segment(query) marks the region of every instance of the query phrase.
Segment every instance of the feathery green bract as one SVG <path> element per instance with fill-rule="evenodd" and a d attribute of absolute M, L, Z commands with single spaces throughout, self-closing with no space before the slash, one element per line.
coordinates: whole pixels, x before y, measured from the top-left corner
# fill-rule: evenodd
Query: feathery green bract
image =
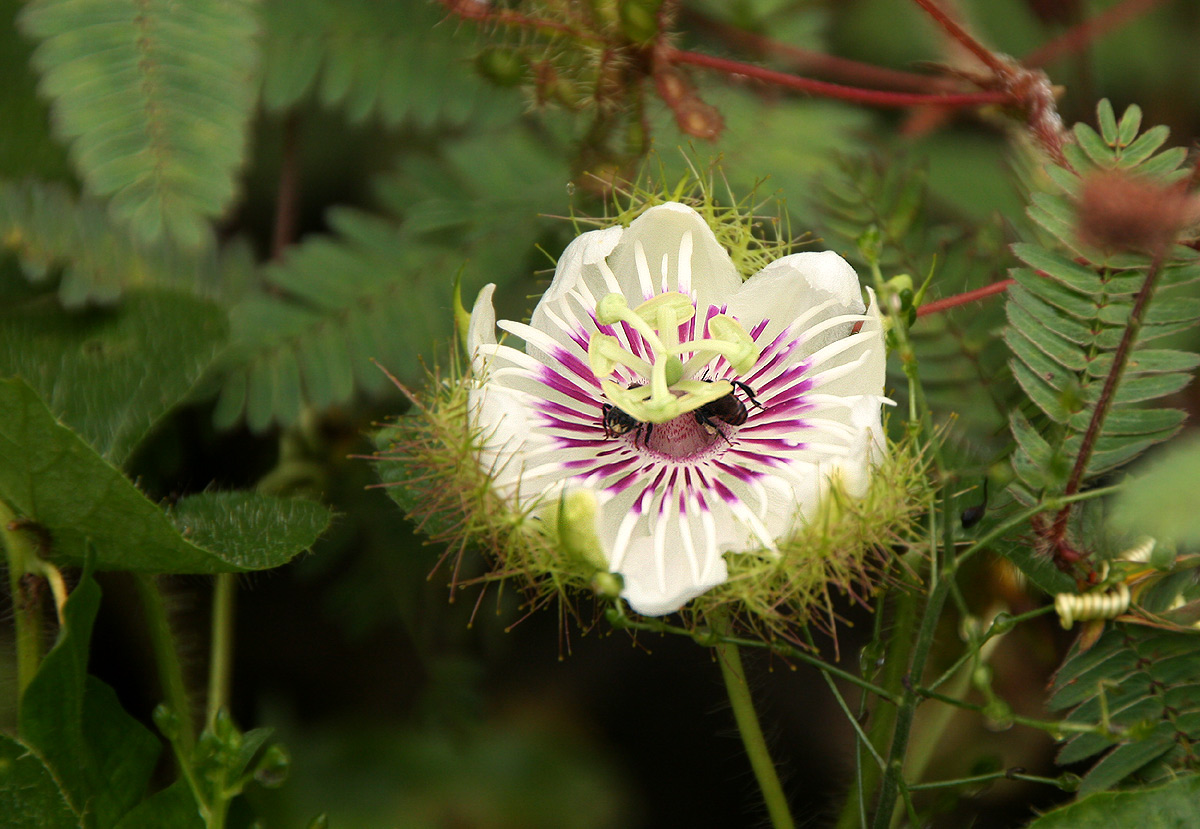
<path fill-rule="evenodd" d="M 11 183 L 0 180 L 0 243 L 17 257 L 25 276 L 35 283 L 60 273 L 58 292 L 61 304 L 71 309 L 89 303 L 113 303 L 128 288 L 151 285 L 174 285 L 191 288 L 214 281 L 215 265 L 211 252 L 186 253 L 164 240 L 152 243 L 136 240 L 113 222 L 100 202 L 87 198 L 77 198 L 61 185 L 35 182 Z"/>
<path fill-rule="evenodd" d="M 389 126 L 410 119 L 423 126 L 442 120 L 461 124 L 477 112 L 481 105 L 517 112 L 521 105 L 479 79 L 468 62 L 475 44 L 469 32 L 456 35 L 462 24 L 427 0 L 338 0 L 268 0 L 264 5 L 264 69 L 262 97 L 267 110 L 282 111 L 294 106 L 314 90 L 322 105 L 340 107 L 353 123 L 373 115 Z"/>
<path fill-rule="evenodd" d="M 1012 249 L 1025 265 L 1011 271 L 1017 284 L 1008 291 L 1004 340 L 1012 352 L 1010 365 L 1018 383 L 1039 411 L 1032 421 L 1019 411 L 1012 414 L 1011 427 L 1016 440 L 1014 496 L 1026 503 L 1035 503 L 1041 493 L 1061 493 L 1071 472 L 1140 289 L 1152 263 L 1151 255 L 1131 252 L 1107 254 L 1087 246 L 1078 236 L 1072 198 L 1078 195 L 1082 178 L 1098 170 L 1116 170 L 1166 184 L 1189 173 L 1178 168 L 1184 155 L 1173 150 L 1153 154 L 1166 138 L 1166 131 L 1155 128 L 1134 139 L 1141 112 L 1132 106 L 1117 125 L 1106 100 L 1099 105 L 1104 136 L 1081 124 L 1073 130 L 1078 143 L 1064 151 L 1075 172 L 1053 166 L 1047 171 L 1061 192 L 1034 194 L 1028 214 L 1045 234 L 1044 241 L 1018 244 Z M 1180 291 L 1200 278 L 1200 254 L 1181 245 L 1168 250 L 1156 288 L 1124 373 L 1085 470 L 1085 480 L 1118 467 L 1177 432 L 1186 415 L 1177 409 L 1154 409 L 1138 406 L 1184 388 L 1200 359 L 1191 353 L 1154 347 L 1159 338 L 1188 328 L 1200 315 L 1200 303 Z"/>
<path fill-rule="evenodd" d="M 1200 757 L 1194 748 L 1200 738 L 1200 662 L 1196 658 L 1200 637 L 1195 631 L 1163 630 L 1126 623 L 1115 623 L 1090 649 L 1080 652 L 1077 645 L 1057 673 L 1048 703 L 1052 710 L 1072 709 L 1063 722 L 1078 724 L 1106 724 L 1115 737 L 1088 731 L 1070 738 L 1060 750 L 1056 761 L 1064 766 L 1107 752 L 1085 776 L 1080 791 L 1081 796 L 1111 788 L 1132 775 L 1147 783 L 1172 777 L 1174 769 L 1200 769 Z"/>
<path fill-rule="evenodd" d="M 25 33 L 40 42 L 33 59 L 41 78 L 40 91 L 51 100 L 56 128 L 71 143 L 71 157 L 89 191 L 111 199 L 110 210 L 142 239 L 155 240 L 167 235 L 191 249 L 204 245 L 210 237 L 209 220 L 220 215 L 232 203 L 257 93 L 258 27 L 253 4 L 247 0 L 190 0 L 183 2 L 116 0 L 31 0 L 20 19 Z"/>

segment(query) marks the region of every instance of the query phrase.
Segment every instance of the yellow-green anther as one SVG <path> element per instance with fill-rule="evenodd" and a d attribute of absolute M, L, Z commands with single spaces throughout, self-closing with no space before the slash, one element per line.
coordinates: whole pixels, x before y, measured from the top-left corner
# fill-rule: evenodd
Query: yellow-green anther
<path fill-rule="evenodd" d="M 652 366 L 647 361 L 623 348 L 616 337 L 597 332 L 590 337 L 588 344 L 588 355 L 589 365 L 597 378 L 610 376 L 617 366 L 624 366 L 643 376 L 651 374 Z"/>
<path fill-rule="evenodd" d="M 596 307 L 597 320 L 604 325 L 612 325 L 622 320 L 628 309 L 628 303 L 622 294 L 613 292 L 606 295 L 600 300 Z"/>
<path fill-rule="evenodd" d="M 747 372 L 753 367 L 758 358 L 759 350 L 750 335 L 736 319 L 724 314 L 718 314 L 709 320 L 708 327 L 710 338 L 703 343 L 703 347 L 716 351 L 724 356 L 739 374 Z"/>
<path fill-rule="evenodd" d="M 633 311 L 639 316 L 655 328 L 666 349 L 671 352 L 678 344 L 678 326 L 695 316 L 695 308 L 690 298 L 679 292 L 666 292 L 642 303 Z"/>
<path fill-rule="evenodd" d="M 604 296 L 597 305 L 597 319 L 601 324 L 612 325 L 622 321 L 627 323 L 643 337 L 647 344 L 655 354 L 665 354 L 667 350 L 649 323 L 629 307 L 623 295 L 614 292 Z"/>

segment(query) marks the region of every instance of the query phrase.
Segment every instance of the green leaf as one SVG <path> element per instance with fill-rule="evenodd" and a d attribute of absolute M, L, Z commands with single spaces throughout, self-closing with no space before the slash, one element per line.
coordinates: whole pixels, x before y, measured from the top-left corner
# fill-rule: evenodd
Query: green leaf
<path fill-rule="evenodd" d="M 293 107 L 315 92 L 324 106 L 340 107 L 351 121 L 361 121 L 372 116 L 391 126 L 410 119 L 425 127 L 443 121 L 461 123 L 482 112 L 520 113 L 521 103 L 515 92 L 492 88 L 474 73 L 469 61 L 477 40 L 459 25 L 446 25 L 445 11 L 435 5 L 414 0 L 380 3 L 373 0 L 340 0 L 335 5 L 321 0 L 266 0 L 263 11 L 265 41 L 262 98 L 267 110 L 279 112 Z"/>
<path fill-rule="evenodd" d="M 1103 99 L 1097 103 L 1097 120 L 1102 139 L 1108 146 L 1118 146 L 1118 130 L 1114 112 L 1111 102 L 1107 99 Z"/>
<path fill-rule="evenodd" d="M 1132 168 L 1150 158 L 1168 138 L 1170 131 L 1166 125 L 1159 125 L 1148 130 L 1121 152 L 1120 157 L 1120 165 L 1124 168 Z"/>
<path fill-rule="evenodd" d="M 61 274 L 58 291 L 61 304 L 72 309 L 91 303 L 112 303 L 128 288 L 149 285 L 170 285 L 191 289 L 214 282 L 215 262 L 210 256 L 186 252 L 164 241 L 150 243 L 132 238 L 124 228 L 116 225 L 101 202 L 87 197 L 77 197 L 62 185 L 31 182 L 16 184 L 0 180 L 0 239 L 18 258 L 26 278 L 35 284 Z"/>
<path fill-rule="evenodd" d="M 1018 243 L 1013 245 L 1013 251 L 1015 255 L 1035 270 L 1042 272 L 1037 275 L 1053 279 L 1082 294 L 1098 294 L 1104 291 L 1104 281 L 1090 269 L 1062 255 L 1031 244 Z"/>
<path fill-rule="evenodd" d="M 180 778 L 172 785 L 143 800 L 116 825 L 115 829 L 204 829 L 205 825 L 193 794 L 186 780 Z"/>
<path fill-rule="evenodd" d="M 1113 165 L 1116 159 L 1113 151 L 1104 140 L 1089 126 L 1081 122 L 1075 124 L 1073 132 L 1079 145 L 1092 161 L 1099 167 L 1109 167 Z"/>
<path fill-rule="evenodd" d="M 1028 829 L 1112 829 L 1116 827 L 1137 827 L 1141 829 L 1192 829 L 1196 818 L 1196 805 L 1200 800 L 1200 775 L 1187 775 L 1160 787 L 1118 792 L 1103 792 L 1082 797 L 1076 802 L 1041 816 L 1028 825 Z"/>
<path fill-rule="evenodd" d="M 115 3 L 98 0 L 32 0 L 21 15 L 23 31 L 40 42 L 33 61 L 41 76 L 41 92 L 51 99 L 58 131 L 72 142 L 72 160 L 90 191 L 111 198 L 111 212 L 146 240 L 168 235 L 188 247 L 200 247 L 210 239 L 208 221 L 222 214 L 232 202 L 245 151 L 247 128 L 256 103 L 257 25 L 253 4 L 244 0 L 190 0 L 186 3 Z"/>
<path fill-rule="evenodd" d="M 47 300 L 11 306 L 0 312 L 0 376 L 22 376 L 49 404 L 52 412 L 109 461 L 120 466 L 160 419 L 186 396 L 214 357 L 226 331 L 225 315 L 217 306 L 195 297 L 175 292 L 134 291 L 116 309 L 80 314 L 66 313 Z"/>
<path fill-rule="evenodd" d="M 192 544 L 213 554 L 243 570 L 256 570 L 274 567 L 312 546 L 329 524 L 331 516 L 327 509 L 314 501 L 296 498 L 283 498 L 244 492 L 209 492 L 184 497 L 167 513 L 180 533 Z"/>
<path fill-rule="evenodd" d="M 1196 485 L 1196 472 L 1200 467 L 1200 439 L 1194 438 L 1167 447 L 1136 475 L 1131 477 L 1115 502 L 1110 519 L 1113 526 L 1126 532 L 1151 535 L 1160 542 L 1192 547 L 1200 545 L 1200 497 Z"/>
<path fill-rule="evenodd" d="M 7 829 L 78 829 L 81 821 L 70 805 L 55 779 L 53 773 L 29 747 L 9 737 L 0 735 L 0 814 Z"/>
<path fill-rule="evenodd" d="M 1132 104 L 1125 111 L 1118 126 L 1117 144 L 1122 147 L 1127 147 L 1136 137 L 1141 125 L 1142 111 L 1136 104 Z"/>
<path fill-rule="evenodd" d="M 184 498 L 169 517 L 69 429 L 59 424 L 34 391 L 22 379 L 0 380 L 0 496 L 20 514 L 44 527 L 53 539 L 53 557 L 81 563 L 90 544 L 96 568 L 163 573 L 236 572 L 282 565 L 310 545 L 328 521 L 328 513 L 318 505 L 248 493 L 206 494 Z"/>
<path fill-rule="evenodd" d="M 140 800 L 162 748 L 157 739 L 122 708 L 113 689 L 86 673 L 93 622 L 100 604 L 100 588 L 87 573 L 71 593 L 63 609 L 64 622 L 55 646 L 48 652 L 21 699 L 20 733 L 44 758 L 76 808 L 93 816 L 97 828 L 111 827 Z"/>

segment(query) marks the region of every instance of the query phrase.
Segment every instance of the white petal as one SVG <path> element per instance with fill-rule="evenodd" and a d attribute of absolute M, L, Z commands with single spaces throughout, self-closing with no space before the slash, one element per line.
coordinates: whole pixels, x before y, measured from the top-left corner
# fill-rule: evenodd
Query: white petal
<path fill-rule="evenodd" d="M 874 292 L 868 288 L 870 303 L 865 320 L 857 336 L 861 345 L 848 349 L 836 357 L 825 362 L 819 367 L 819 371 L 830 371 L 848 363 L 862 360 L 861 365 L 845 376 L 821 386 L 820 393 L 843 396 L 872 395 L 882 395 L 884 390 L 886 361 L 886 348 L 882 320 Z"/>
<path fill-rule="evenodd" d="M 828 318 L 844 314 L 861 314 L 864 309 L 858 277 L 853 268 L 841 257 L 832 251 L 797 253 L 772 262 L 745 282 L 728 301 L 729 311 L 748 329 L 766 318 L 771 321 L 758 341 L 768 342 L 793 321 L 816 306 L 827 304 L 824 312 L 807 321 L 807 326 L 815 325 Z M 834 329 L 806 344 L 804 352 L 809 353 L 849 332 L 851 325 L 845 325 Z"/>
<path fill-rule="evenodd" d="M 681 250 L 690 257 L 684 272 L 700 308 L 722 304 L 742 283 L 728 253 L 720 244 L 706 221 L 693 208 L 677 203 L 667 203 L 650 208 L 632 222 L 609 257 L 608 262 L 631 306 L 644 300 L 635 260 L 635 245 L 640 242 L 647 261 L 657 275 L 657 265 L 666 257 L 667 265 L 666 285 L 671 290 L 679 290 L 679 264 Z"/>
<path fill-rule="evenodd" d="M 582 234 L 570 244 L 559 258 L 555 273 L 550 285 L 535 308 L 530 321 L 530 325 L 549 334 L 564 344 L 568 343 L 570 339 L 563 330 L 548 317 L 547 310 L 552 308 L 561 319 L 570 319 L 570 312 L 565 307 L 572 292 L 584 287 L 595 297 L 602 297 L 610 292 L 598 266 L 611 252 L 623 235 L 624 229 L 619 226 Z"/>
<path fill-rule="evenodd" d="M 697 579 L 688 558 L 672 544 L 661 563 L 655 559 L 653 537 L 646 535 L 631 540 L 621 571 L 624 582 L 622 595 L 635 612 L 648 616 L 661 616 L 677 611 L 688 602 L 724 582 L 727 577 L 727 568 L 724 560 L 720 557 Z M 663 581 L 660 582 L 660 566 L 663 570 Z"/>
<path fill-rule="evenodd" d="M 468 328 L 467 339 L 473 371 L 478 376 L 482 371 L 486 361 L 480 353 L 480 347 L 484 345 L 494 345 L 496 341 L 495 331 L 496 319 L 492 298 L 496 285 L 490 282 L 481 289 L 474 303 Z"/>

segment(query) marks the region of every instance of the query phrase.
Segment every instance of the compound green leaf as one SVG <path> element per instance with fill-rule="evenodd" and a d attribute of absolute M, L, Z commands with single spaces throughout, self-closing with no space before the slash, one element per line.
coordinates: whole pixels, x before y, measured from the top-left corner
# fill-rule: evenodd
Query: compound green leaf
<path fill-rule="evenodd" d="M 143 239 L 173 238 L 189 248 L 201 247 L 210 237 L 208 222 L 226 210 L 236 194 L 236 176 L 243 162 L 247 128 L 257 99 L 258 27 L 253 3 L 242 0 L 192 0 L 188 2 L 88 0 L 32 0 L 21 15 L 23 31 L 40 42 L 33 56 L 43 94 L 51 99 L 58 131 L 71 142 L 71 156 L 81 177 L 94 194 L 111 198 L 110 209 Z"/>

